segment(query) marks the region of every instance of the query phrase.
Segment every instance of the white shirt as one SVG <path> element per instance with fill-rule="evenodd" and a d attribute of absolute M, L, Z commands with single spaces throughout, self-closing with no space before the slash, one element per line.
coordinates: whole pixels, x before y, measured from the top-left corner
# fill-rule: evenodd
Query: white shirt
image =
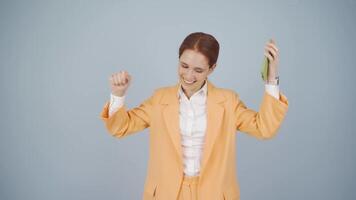
<path fill-rule="evenodd" d="M 202 155 L 204 144 L 207 122 L 206 100 L 207 98 L 207 82 L 206 80 L 203 87 L 192 95 L 189 100 L 184 93 L 181 87 L 179 87 L 178 94 L 180 105 L 179 115 L 180 123 L 181 143 L 183 152 L 184 170 L 184 174 L 188 176 L 195 176 L 199 174 Z"/>
<path fill-rule="evenodd" d="M 204 144 L 205 132 L 206 134 L 207 120 L 206 102 L 207 94 L 207 80 L 203 87 L 195 93 L 188 99 L 184 93 L 181 87 L 179 87 L 178 93 L 180 105 L 179 114 L 181 139 L 181 143 L 183 152 L 184 172 L 186 176 L 195 176 L 199 174 L 200 170 L 200 166 Z M 124 105 L 125 96 L 121 97 L 116 96 L 111 94 L 110 98 L 109 115 L 110 116 L 120 108 Z M 277 99 L 279 99 L 279 85 L 271 85 L 265 84 L 265 88 L 266 92 L 273 96 Z"/>

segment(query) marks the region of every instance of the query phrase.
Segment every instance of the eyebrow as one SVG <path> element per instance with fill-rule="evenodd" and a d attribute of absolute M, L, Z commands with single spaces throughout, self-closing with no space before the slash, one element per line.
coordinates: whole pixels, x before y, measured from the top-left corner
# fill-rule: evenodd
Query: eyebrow
<path fill-rule="evenodd" d="M 194 67 L 194 69 L 198 69 L 204 71 L 205 69 L 198 67 Z M 182 64 L 189 66 L 187 63 L 180 61 Z"/>

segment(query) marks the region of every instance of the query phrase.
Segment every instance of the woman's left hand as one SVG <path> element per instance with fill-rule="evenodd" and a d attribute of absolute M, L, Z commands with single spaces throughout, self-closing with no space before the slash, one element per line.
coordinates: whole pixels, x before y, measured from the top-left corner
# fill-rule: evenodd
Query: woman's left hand
<path fill-rule="evenodd" d="M 266 56 L 269 61 L 268 74 L 268 80 L 275 80 L 275 79 L 278 75 L 279 54 L 279 51 L 274 40 L 272 39 L 271 38 L 267 44 L 266 43 L 264 55 Z"/>

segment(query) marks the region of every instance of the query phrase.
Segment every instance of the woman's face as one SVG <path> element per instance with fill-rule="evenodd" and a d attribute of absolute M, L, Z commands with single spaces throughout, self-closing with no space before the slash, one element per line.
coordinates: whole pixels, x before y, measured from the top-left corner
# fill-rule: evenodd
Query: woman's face
<path fill-rule="evenodd" d="M 188 93 L 188 95 L 192 95 L 193 94 L 200 89 L 210 73 L 212 73 L 216 65 L 214 64 L 210 69 L 209 66 L 208 59 L 204 55 L 197 51 L 186 49 L 182 54 L 179 60 L 178 68 L 178 72 L 179 80 L 184 90 L 184 91 Z"/>

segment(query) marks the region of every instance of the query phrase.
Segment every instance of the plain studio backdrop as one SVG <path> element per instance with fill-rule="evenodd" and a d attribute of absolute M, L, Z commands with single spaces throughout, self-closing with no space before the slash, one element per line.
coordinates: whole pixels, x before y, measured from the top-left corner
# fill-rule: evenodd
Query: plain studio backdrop
<path fill-rule="evenodd" d="M 239 131 L 237 139 L 237 166 L 242 200 L 298 200 L 302 199 L 319 200 L 356 200 L 355 111 L 355 92 L 356 0 L 330 1 L 313 0 L 225 1 L 84 1 L 0 1 L 0 48 L 1 80 L 0 196 L 1 200 L 120 199 L 136 200 L 142 197 L 148 158 L 148 130 L 143 131 L 122 139 L 117 139 L 109 134 L 99 116 L 104 105 L 110 98 L 109 75 L 125 69 L 134 77 L 125 102 L 129 108 L 137 106 L 157 88 L 177 84 L 178 48 L 183 39 L 191 32 L 202 31 L 214 35 L 220 43 L 221 49 L 217 68 L 209 78 L 216 86 L 235 90 L 248 107 L 258 110 L 265 89 L 260 74 L 264 46 L 269 38 L 274 38 L 280 50 L 280 90 L 289 98 L 290 108 L 277 136 L 270 140 L 262 141 Z"/>

